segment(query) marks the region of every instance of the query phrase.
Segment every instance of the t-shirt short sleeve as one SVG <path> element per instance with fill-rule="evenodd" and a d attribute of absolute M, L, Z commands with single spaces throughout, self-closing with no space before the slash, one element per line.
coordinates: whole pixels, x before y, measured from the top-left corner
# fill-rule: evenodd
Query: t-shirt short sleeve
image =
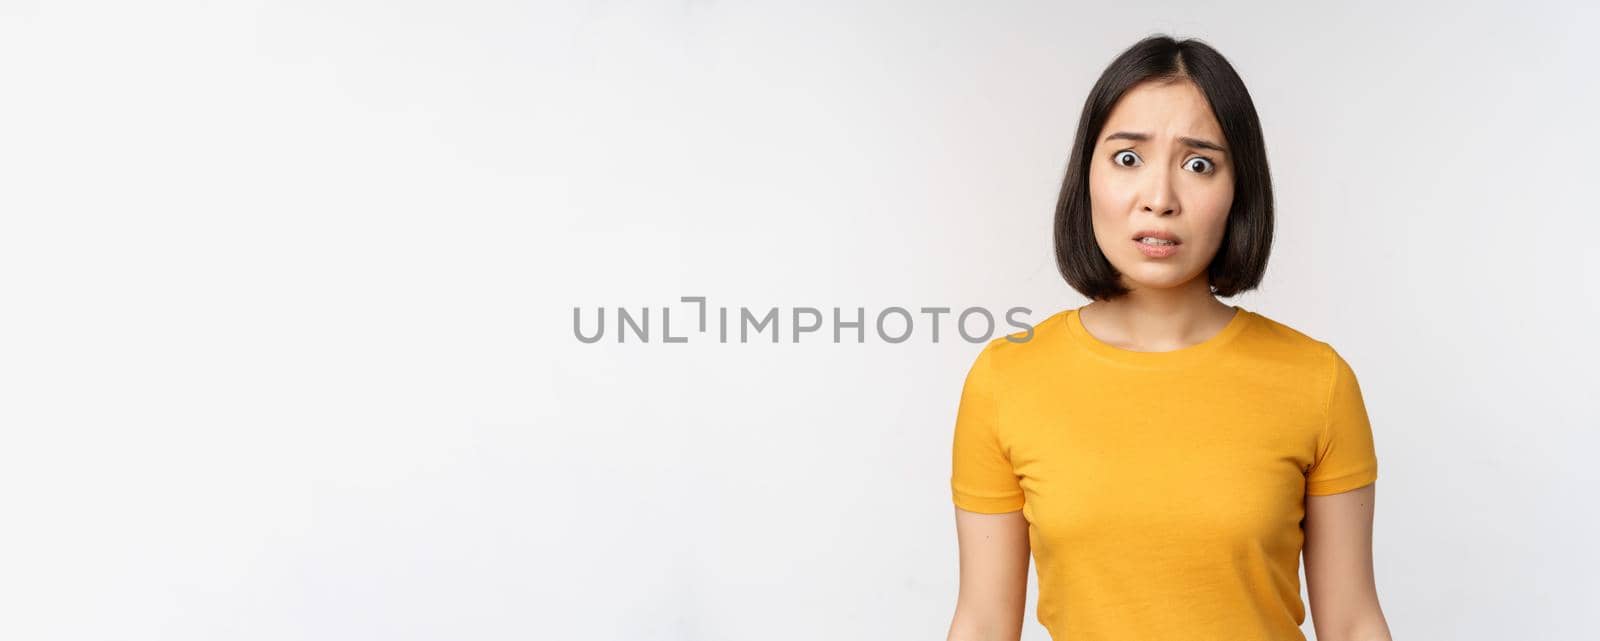
<path fill-rule="evenodd" d="M 1333 368 L 1331 387 L 1327 396 L 1325 420 L 1322 432 L 1318 440 L 1316 458 L 1307 473 L 1307 495 L 1335 494 L 1360 488 L 1376 481 L 1378 469 L 1373 434 L 1357 378 L 1349 364 L 1329 346 Z"/>
<path fill-rule="evenodd" d="M 978 356 L 969 370 L 961 394 L 954 432 L 952 460 L 951 488 L 955 505 L 968 511 L 995 514 L 1020 510 L 1024 504 L 1024 494 L 1001 440 L 998 419 L 1002 386 L 996 378 L 992 360 L 995 343 L 991 342 Z"/>

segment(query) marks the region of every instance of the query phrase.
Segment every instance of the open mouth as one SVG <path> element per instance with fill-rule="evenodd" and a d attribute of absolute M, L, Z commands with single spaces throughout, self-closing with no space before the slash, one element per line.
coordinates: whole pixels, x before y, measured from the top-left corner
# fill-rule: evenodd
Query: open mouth
<path fill-rule="evenodd" d="M 1164 258 L 1173 256 L 1178 252 L 1181 241 L 1144 237 L 1140 237 L 1131 241 L 1143 255 L 1149 258 Z"/>

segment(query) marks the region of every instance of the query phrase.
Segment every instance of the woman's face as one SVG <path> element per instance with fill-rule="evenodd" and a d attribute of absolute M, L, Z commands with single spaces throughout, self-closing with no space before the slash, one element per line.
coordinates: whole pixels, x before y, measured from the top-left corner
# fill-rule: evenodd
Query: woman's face
<path fill-rule="evenodd" d="M 1167 84 L 1147 80 L 1126 92 L 1113 108 L 1094 146 L 1089 178 L 1092 225 L 1099 246 L 1129 289 L 1171 288 L 1205 276 L 1205 271 L 1220 245 L 1233 199 L 1233 168 L 1224 137 L 1205 97 L 1194 83 L 1185 80 Z M 1158 246 L 1143 244 L 1136 238 L 1152 231 L 1168 233 L 1179 244 Z"/>

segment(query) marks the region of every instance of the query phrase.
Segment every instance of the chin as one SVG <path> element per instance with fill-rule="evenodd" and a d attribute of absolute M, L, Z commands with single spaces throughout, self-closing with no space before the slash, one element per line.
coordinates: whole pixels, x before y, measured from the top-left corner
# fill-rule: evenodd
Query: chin
<path fill-rule="evenodd" d="M 1123 275 L 1124 284 L 1132 288 L 1153 289 L 1167 289 L 1182 286 L 1195 278 L 1199 274 L 1192 274 L 1175 266 L 1147 265 L 1139 265 L 1136 269 L 1118 271 Z"/>

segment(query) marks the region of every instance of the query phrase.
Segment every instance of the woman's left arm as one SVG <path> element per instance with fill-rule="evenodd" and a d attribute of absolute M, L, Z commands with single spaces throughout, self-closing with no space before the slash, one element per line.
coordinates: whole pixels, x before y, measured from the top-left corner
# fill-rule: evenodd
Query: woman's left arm
<path fill-rule="evenodd" d="M 1357 489 L 1332 495 L 1306 496 L 1304 557 L 1313 624 L 1318 641 L 1393 641 L 1379 603 L 1374 577 L 1372 545 L 1375 487 L 1374 483 Z"/>

